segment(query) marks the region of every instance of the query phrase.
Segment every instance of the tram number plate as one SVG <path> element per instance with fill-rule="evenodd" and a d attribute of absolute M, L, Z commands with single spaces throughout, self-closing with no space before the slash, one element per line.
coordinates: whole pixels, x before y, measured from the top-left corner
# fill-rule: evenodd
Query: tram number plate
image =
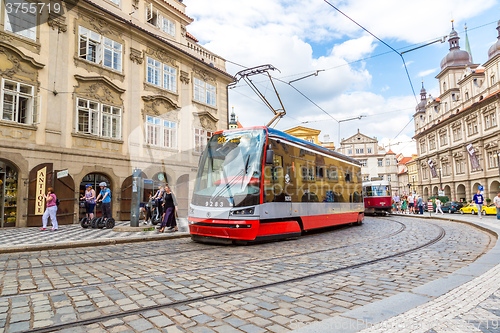
<path fill-rule="evenodd" d="M 292 197 L 290 196 L 285 196 L 285 201 L 287 202 L 291 202 L 292 201 Z"/>
<path fill-rule="evenodd" d="M 224 206 L 223 202 L 218 202 L 206 201 L 206 207 L 222 207 Z"/>

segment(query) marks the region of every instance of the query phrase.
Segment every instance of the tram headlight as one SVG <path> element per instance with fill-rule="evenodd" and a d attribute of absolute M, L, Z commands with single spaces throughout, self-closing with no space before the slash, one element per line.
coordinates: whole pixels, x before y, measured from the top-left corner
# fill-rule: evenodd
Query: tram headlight
<path fill-rule="evenodd" d="M 238 209 L 240 210 L 234 210 L 230 212 L 230 215 L 253 215 L 255 210 L 254 207 L 250 207 L 252 208 Z"/>

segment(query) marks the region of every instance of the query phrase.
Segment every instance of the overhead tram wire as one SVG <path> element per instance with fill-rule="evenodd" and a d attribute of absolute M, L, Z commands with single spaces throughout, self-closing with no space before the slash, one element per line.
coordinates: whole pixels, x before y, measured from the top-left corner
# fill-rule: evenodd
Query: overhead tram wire
<path fill-rule="evenodd" d="M 350 20 L 362 29 L 382 43 L 392 50 L 401 57 L 401 58 L 403 62 L 408 79 L 416 102 L 417 104 L 418 102 L 414 88 L 407 68 L 406 63 L 402 54 L 396 50 L 391 46 L 376 36 L 367 29 L 362 26 L 339 9 L 330 3 L 326 0 L 323 1 Z"/>

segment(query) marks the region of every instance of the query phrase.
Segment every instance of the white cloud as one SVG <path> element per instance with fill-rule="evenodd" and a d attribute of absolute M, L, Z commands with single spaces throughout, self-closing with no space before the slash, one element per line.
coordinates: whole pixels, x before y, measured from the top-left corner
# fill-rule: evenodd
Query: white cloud
<path fill-rule="evenodd" d="M 369 72 L 364 62 L 348 63 L 374 54 L 375 46 L 380 46 L 378 52 L 386 52 L 388 49 L 321 0 L 302 1 L 294 0 L 183 0 L 187 7 L 187 14 L 196 20 L 187 28 L 205 47 L 226 59 L 248 67 L 271 63 L 282 72 L 270 73 L 286 82 L 313 73 L 319 69 L 331 69 L 292 84 L 296 88 L 336 119 L 344 119 L 362 115 L 371 115 L 366 118 L 341 123 L 342 138 L 352 135 L 358 130 L 369 136 L 377 136 L 380 140 L 393 139 L 412 117 L 416 103 L 413 96 L 384 97 L 378 93 L 389 91 L 388 82 L 382 82 L 383 88 L 378 87 L 375 93 L 371 92 L 374 75 L 384 76 L 384 73 Z M 452 13 L 456 26 L 468 18 L 473 17 L 497 4 L 496 0 L 478 0 L 473 2 L 468 0 L 415 1 L 387 0 L 354 0 L 341 2 L 340 9 L 387 43 L 395 40 L 416 43 L 448 34 L 451 29 L 450 20 Z M 277 128 L 284 129 L 299 125 L 305 120 L 316 121 L 303 125 L 320 129 L 337 142 L 339 124 L 287 84 L 274 81 L 287 112 L 287 116 L 280 122 Z M 238 84 L 239 88 L 230 90 L 229 105 L 234 107 L 241 123 L 246 126 L 264 125 L 274 116 L 250 89 L 243 84 Z M 255 79 L 258 85 L 273 102 L 274 107 L 278 105 L 269 82 L 264 77 Z M 414 124 L 410 123 L 396 140 L 413 136 Z M 242 68 L 228 62 L 226 70 L 233 75 Z M 427 91 L 438 92 L 435 81 L 428 83 Z M 418 75 L 422 77 L 434 73 L 430 71 L 421 71 Z M 315 49 L 319 45 L 324 51 L 317 55 Z M 407 66 L 416 64 L 408 61 Z M 402 111 L 386 113 L 395 110 Z"/>
<path fill-rule="evenodd" d="M 419 72 L 417 75 L 419 77 L 424 77 L 434 73 L 440 70 L 438 69 L 440 68 L 435 68 L 431 69 Z"/>

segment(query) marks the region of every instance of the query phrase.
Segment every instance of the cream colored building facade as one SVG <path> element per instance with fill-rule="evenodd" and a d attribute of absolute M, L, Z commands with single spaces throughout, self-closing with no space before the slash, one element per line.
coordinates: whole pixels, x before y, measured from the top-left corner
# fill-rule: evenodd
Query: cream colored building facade
<path fill-rule="evenodd" d="M 449 36 L 450 50 L 441 63 L 441 71 L 436 77 L 439 81 L 440 93 L 439 97 L 427 96 L 425 89 L 421 90 L 421 101 L 416 108 L 414 117 L 418 156 L 416 161 L 419 182 L 418 191 L 426 201 L 430 195 L 437 195 L 440 188 L 452 200 L 471 200 L 478 188 L 483 187 L 485 198 L 492 198 L 500 191 L 498 159 L 500 136 L 499 120 L 500 74 L 500 21 L 498 41 L 490 47 L 488 54 L 488 61 L 482 65 L 474 64 L 469 53 L 460 49 L 458 33 L 453 28 Z"/>
<path fill-rule="evenodd" d="M 201 152 L 211 134 L 228 126 L 227 86 L 233 79 L 225 70 L 225 60 L 201 47 L 185 29 L 193 20 L 185 14 L 185 4 L 176 0 L 152 1 L 124 0 L 83 0 L 59 17 L 45 9 L 39 14 L 16 17 L 10 16 L 2 5 L 0 16 L 0 113 L 0 227 L 39 225 L 41 218 L 34 214 L 36 171 L 47 166 L 44 187 L 54 186 L 61 201 L 58 212 L 64 223 L 74 223 L 81 217 L 79 198 L 84 184 L 96 185 L 105 180 L 112 191 L 112 212 L 116 219 L 129 219 L 133 169 L 141 169 L 151 192 L 158 183 L 168 182 L 177 194 L 181 215 L 186 215 Z M 35 26 L 17 27 L 20 21 L 41 23 Z"/>
<path fill-rule="evenodd" d="M 338 151 L 343 154 L 356 159 L 361 163 L 362 167 L 361 171 L 363 181 L 370 181 L 372 178 L 384 180 L 389 182 L 393 193 L 399 193 L 400 190 L 404 190 L 404 188 L 400 189 L 400 185 L 398 181 L 398 161 L 395 154 L 390 148 L 387 152 L 384 148 L 379 146 L 377 138 L 372 138 L 361 133 L 359 131 L 352 136 L 346 139 L 342 139 L 340 147 Z"/>

